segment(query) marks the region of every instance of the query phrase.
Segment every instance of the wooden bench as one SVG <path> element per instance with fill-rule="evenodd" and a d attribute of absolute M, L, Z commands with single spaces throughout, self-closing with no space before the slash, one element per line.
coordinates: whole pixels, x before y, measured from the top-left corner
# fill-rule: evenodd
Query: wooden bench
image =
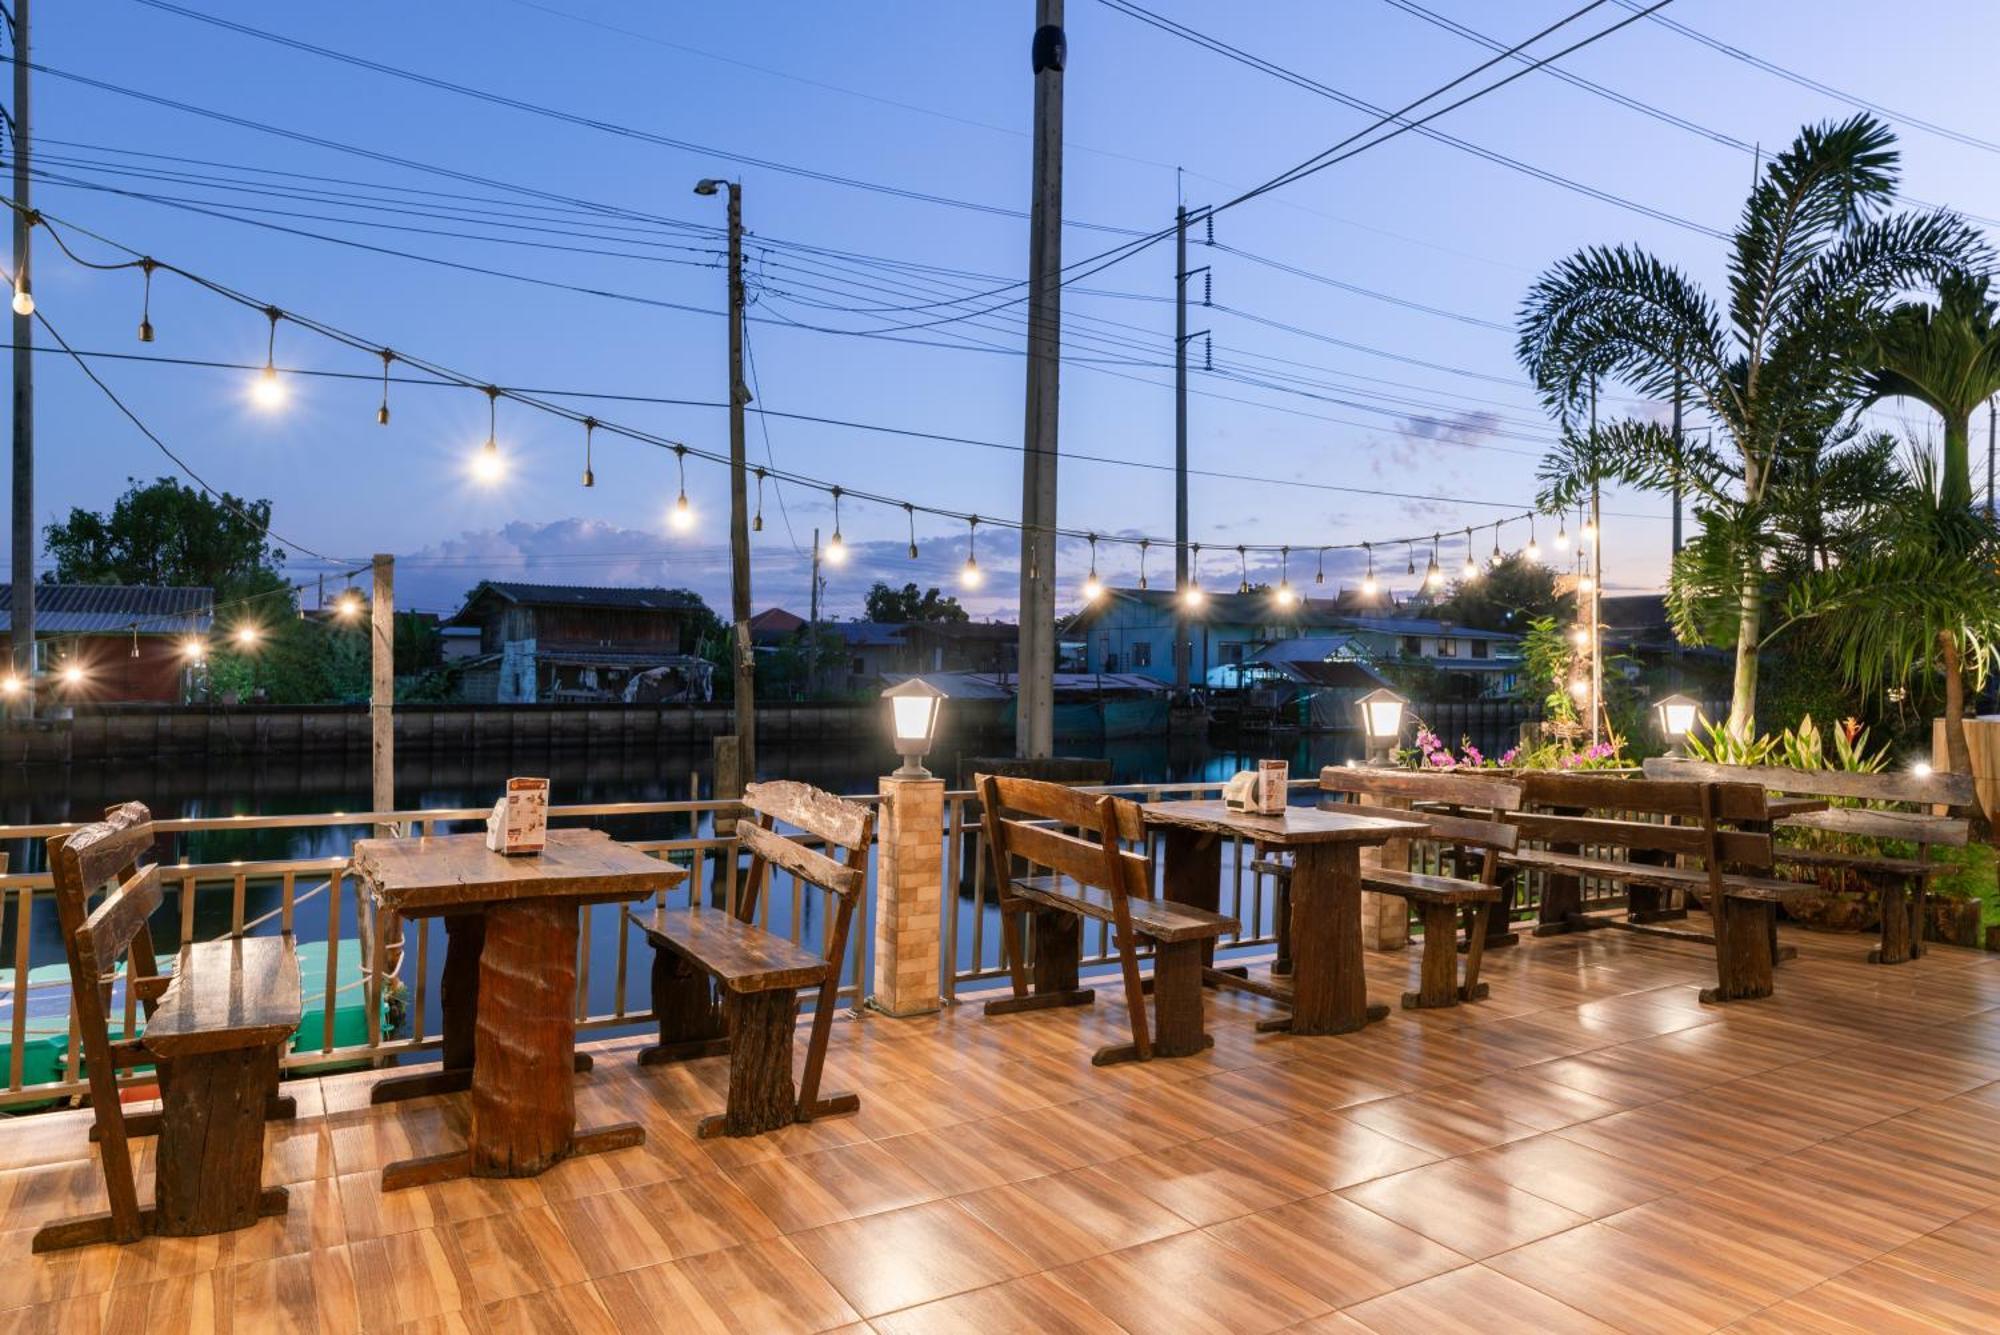
<path fill-rule="evenodd" d="M 91 1101 L 95 1108 L 110 1212 L 46 1224 L 32 1239 L 36 1253 L 97 1242 L 131 1243 L 148 1234 L 191 1236 L 237 1229 L 287 1210 L 287 1189 L 261 1185 L 265 1119 L 278 1082 L 281 1053 L 302 1019 L 301 982 L 291 936 L 233 938 L 183 945 L 173 974 L 158 974 L 147 923 L 164 898 L 158 866 L 136 867 L 154 837 L 150 813 L 138 802 L 113 808 L 105 820 L 47 842 L 72 987 L 75 1027 L 83 1045 Z M 161 1087 L 154 1206 L 139 1206 L 129 1143 L 133 1131 L 119 1099 L 118 1072 L 153 1064 Z M 147 1016 L 143 1035 L 112 1040 L 107 1012 L 122 955 L 126 958 L 125 985 Z M 107 882 L 111 886 L 93 911 L 88 898 Z"/>
<path fill-rule="evenodd" d="M 853 914 L 865 886 L 874 812 L 803 783 L 783 781 L 747 785 L 742 802 L 756 817 L 736 822 L 737 847 L 753 855 L 734 914 L 694 903 L 694 881 L 689 906 L 626 910 L 655 949 L 651 993 L 660 1028 L 659 1043 L 638 1054 L 642 1066 L 726 1053 L 730 1059 L 727 1111 L 699 1119 L 698 1137 L 758 1135 L 790 1124 L 858 1110 L 857 1093 L 820 1094 L 820 1086 Z M 755 924 L 758 906 L 774 866 L 792 875 L 796 897 L 811 885 L 828 893 L 830 908 L 822 955 Z M 791 1063 L 801 988 L 818 988 L 802 1081 L 795 1090 Z M 775 831 L 780 820 L 845 853 L 840 861 Z"/>
<path fill-rule="evenodd" d="M 1965 846 L 1969 837 L 1969 821 L 1933 813 L 1932 806 L 1966 807 L 1977 799 L 1971 776 L 1949 773 L 1812 771 L 1780 767 L 1723 765 L 1677 758 L 1656 758 L 1644 762 L 1647 777 L 1753 783 L 1779 794 L 1881 804 L 1867 807 L 1840 806 L 1779 820 L 1777 829 L 1832 833 L 1882 843 L 1893 841 L 1916 844 L 1916 858 L 1776 845 L 1773 858 L 1781 866 L 1834 869 L 1844 883 L 1849 877 L 1879 892 L 1881 909 L 1881 942 L 1869 955 L 1870 963 L 1903 963 L 1924 953 L 1923 941 L 1930 879 L 1941 867 L 1930 860 L 1933 846 Z"/>
<path fill-rule="evenodd" d="M 1082 922 L 1087 919 L 1110 924 L 1131 1019 L 1132 1042 L 1105 1046 L 1092 1055 L 1093 1064 L 1193 1055 L 1213 1045 L 1204 1025 L 1202 995 L 1204 945 L 1238 928 L 1235 918 L 1154 896 L 1151 859 L 1122 845 L 1144 843 L 1145 831 L 1137 803 L 1034 780 L 982 774 L 977 781 L 1003 918 L 1002 939 L 1014 995 L 986 1003 L 986 1015 L 1093 1003 L 1094 991 L 1080 987 Z M 1138 954 L 1141 941 L 1152 943 L 1155 1022 L 1149 1033 Z M 1046 875 L 1017 875 L 1016 860 L 1048 870 Z M 1033 927 L 1032 961 L 1024 959 L 1023 926 Z"/>
<path fill-rule="evenodd" d="M 1415 800 L 1423 803 L 1428 842 L 1437 843 L 1450 858 L 1453 875 L 1438 875 L 1385 866 L 1362 866 L 1362 886 L 1368 891 L 1400 897 L 1417 908 L 1425 929 L 1418 990 L 1402 995 L 1405 1009 L 1444 1007 L 1482 999 L 1489 990 L 1478 978 L 1493 907 L 1504 898 L 1499 883 L 1502 855 L 1516 850 L 1517 828 L 1500 820 L 1501 813 L 1519 810 L 1522 790 L 1518 783 L 1488 775 L 1415 772 L 1329 765 L 1321 771 L 1320 788 L 1349 802 Z M 1466 920 L 1464 981 L 1458 979 L 1458 920 L 1462 913 Z M 1469 871 L 1475 850 L 1479 856 L 1476 873 Z M 1370 815 L 1386 814 L 1370 807 Z"/>
<path fill-rule="evenodd" d="M 1530 773 L 1523 778 L 1522 811 L 1506 816 L 1524 840 L 1546 845 L 1503 855 L 1503 861 L 1519 869 L 1676 893 L 1705 905 L 1713 922 L 1712 934 L 1677 929 L 1660 922 L 1626 917 L 1580 919 L 1567 925 L 1620 927 L 1714 946 L 1718 985 L 1700 992 L 1704 1003 L 1771 996 L 1777 954 L 1775 905 L 1811 888 L 1775 877 L 1766 793 L 1754 784 L 1623 778 L 1583 774 Z M 1648 821 L 1623 818 L 1633 814 L 1655 817 Z"/>

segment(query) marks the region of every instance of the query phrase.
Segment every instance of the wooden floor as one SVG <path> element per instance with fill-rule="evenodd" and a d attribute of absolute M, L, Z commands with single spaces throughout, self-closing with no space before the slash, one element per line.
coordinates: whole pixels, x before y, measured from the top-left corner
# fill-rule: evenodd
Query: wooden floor
<path fill-rule="evenodd" d="M 386 1160 L 451 1148 L 464 1134 L 464 1096 L 369 1108 L 366 1074 L 302 1083 L 299 1121 L 271 1127 L 266 1176 L 292 1185 L 290 1217 L 232 1235 L 30 1257 L 29 1236 L 47 1218 L 103 1205 L 79 1113 L 0 1124 L 0 1331 L 348 1330 L 805 1331 L 1535 1331 L 1862 1331 L 2000 1328 L 2000 957 L 1940 949 L 1911 966 L 1869 967 L 1862 938 L 1791 935 L 1802 957 L 1780 970 L 1778 998 L 1711 1009 L 1696 1002 L 1707 955 L 1676 943 L 1602 932 L 1540 941 L 1489 956 L 1490 1001 L 1446 1012 L 1398 1012 L 1361 1035 L 1301 1040 L 1252 1032 L 1269 1004 L 1237 995 L 1210 999 L 1215 1050 L 1198 1059 L 1094 1070 L 1086 1057 L 1123 1025 L 1120 1005 L 985 1020 L 975 1004 L 920 1021 L 842 1018 L 829 1064 L 832 1086 L 862 1091 L 862 1114 L 749 1141 L 694 1141 L 694 1119 L 721 1106 L 722 1062 L 639 1071 L 628 1057 L 639 1041 L 608 1045 L 578 1091 L 585 1123 L 637 1118 L 650 1129 L 645 1147 L 570 1163 L 537 1180 L 457 1183 L 382 1196 L 377 1171 Z M 1403 954 L 1370 956 L 1372 992 L 1393 1001 L 1416 967 Z"/>

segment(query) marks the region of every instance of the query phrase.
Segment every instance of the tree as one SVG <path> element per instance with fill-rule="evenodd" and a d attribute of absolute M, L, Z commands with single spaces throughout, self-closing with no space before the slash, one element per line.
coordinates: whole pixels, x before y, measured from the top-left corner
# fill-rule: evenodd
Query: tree
<path fill-rule="evenodd" d="M 969 616 L 954 597 L 943 595 L 935 585 L 920 594 L 916 583 L 907 583 L 898 591 L 883 582 L 875 582 L 867 593 L 865 604 L 865 620 L 901 624 L 924 622 L 929 623 L 962 623 L 969 620 Z"/>
<path fill-rule="evenodd" d="M 1536 618 L 1560 616 L 1566 599 L 1557 592 L 1555 571 L 1518 553 L 1507 556 L 1474 579 L 1455 582 L 1448 597 L 1434 607 L 1432 615 L 1467 628 L 1522 633 Z"/>
<path fill-rule="evenodd" d="M 144 486 L 128 477 L 128 488 L 107 514 L 73 507 L 67 520 L 46 526 L 43 543 L 56 562 L 55 583 L 200 586 L 214 590 L 219 600 L 276 578 L 285 553 L 269 540 L 270 500 L 246 501 L 223 492 L 219 499 L 165 477 Z"/>
<path fill-rule="evenodd" d="M 1988 299 L 1988 277 L 1954 270 L 1939 279 L 1937 305 L 1917 302 L 1898 304 L 1883 318 L 1865 353 L 1873 369 L 1866 386 L 1870 402 L 1889 397 L 1915 398 L 1939 414 L 1944 425 L 1939 501 L 1941 508 L 1969 509 L 1973 498 L 1969 453 L 1970 418 L 1974 410 L 2000 391 L 2000 330 L 1994 303 Z"/>
<path fill-rule="evenodd" d="M 1680 559 L 1725 576 L 1734 597 L 1735 668 L 1729 728 L 1742 737 L 1754 731 L 1760 629 L 1765 611 L 1771 487 L 1791 462 L 1836 438 L 1862 388 L 1862 352 L 1872 322 L 1899 289 L 1983 262 L 1987 248 L 1967 224 L 1946 212 L 1889 212 L 1900 176 L 1892 132 L 1866 114 L 1805 128 L 1788 148 L 1771 159 L 1753 189 L 1731 241 L 1726 309 L 1720 309 L 1685 273 L 1642 251 L 1624 246 L 1587 248 L 1554 266 L 1529 290 L 1519 322 L 1518 356 L 1569 435 L 1599 376 L 1618 379 L 1657 400 L 1684 389 L 1718 424 L 1726 450 L 1675 435 L 1657 423 L 1626 419 L 1593 433 L 1592 449 L 1608 478 L 1651 491 L 1682 485 L 1695 495 L 1704 533 Z M 1554 500 L 1574 503 L 1559 485 Z"/>

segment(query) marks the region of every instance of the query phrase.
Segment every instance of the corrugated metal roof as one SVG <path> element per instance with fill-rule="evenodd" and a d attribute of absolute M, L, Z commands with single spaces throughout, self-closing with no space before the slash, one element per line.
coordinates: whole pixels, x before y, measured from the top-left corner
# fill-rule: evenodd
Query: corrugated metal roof
<path fill-rule="evenodd" d="M 213 590 L 201 587 L 98 585 L 38 583 L 35 588 L 35 635 L 130 633 L 136 622 L 138 633 L 148 635 L 207 633 L 212 621 Z M 0 585 L 0 631 L 12 631 L 12 586 Z"/>
<path fill-rule="evenodd" d="M 490 590 L 506 600 L 522 605 L 651 610 L 682 610 L 695 606 L 700 600 L 685 592 L 656 587 L 585 586 L 551 585 L 491 580 L 483 582 L 473 596 L 484 590 Z"/>

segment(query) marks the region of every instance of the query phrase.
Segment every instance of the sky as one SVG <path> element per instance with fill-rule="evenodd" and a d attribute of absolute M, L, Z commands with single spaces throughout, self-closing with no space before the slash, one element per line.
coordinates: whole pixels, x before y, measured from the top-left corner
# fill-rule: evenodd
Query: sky
<path fill-rule="evenodd" d="M 282 46 L 136 0 L 36 7 L 34 129 L 42 169 L 34 203 L 54 218 L 288 311 L 488 383 L 553 392 L 580 411 L 717 454 L 728 450 L 723 201 L 691 193 L 704 175 L 742 181 L 756 407 L 747 432 L 750 462 L 925 506 L 1005 518 L 1019 513 L 1025 327 L 1011 287 L 1026 272 L 1033 0 L 641 6 L 578 0 L 186 4 L 204 14 L 591 121 L 583 125 Z M 1514 312 L 1537 273 L 1585 244 L 1635 243 L 1720 289 L 1725 243 L 1753 174 L 1752 154 L 1534 71 L 1434 123 L 1469 149 L 1408 133 L 1223 214 L 1190 248 L 1196 302 L 1189 421 L 1193 534 L 1204 584 L 1234 587 L 1237 543 L 1291 544 L 1290 579 L 1357 583 L 1363 557 L 1317 547 L 1440 533 L 1446 568 L 1533 504 L 1535 464 L 1555 432 L 1513 359 Z M 398 557 L 399 604 L 449 612 L 480 578 L 686 586 L 727 607 L 727 470 L 687 458 L 688 530 L 667 522 L 679 485 L 671 452 L 599 433 L 585 490 L 581 427 L 503 400 L 496 422 L 506 481 L 480 486 L 468 468 L 487 432 L 487 400 L 473 388 L 392 384 L 390 425 L 376 425 L 380 381 L 288 374 L 282 411 L 257 408 L 244 370 L 103 358 L 90 364 L 151 432 L 213 486 L 273 503 L 272 528 L 302 580 L 385 551 Z M 1908 198 L 2000 218 L 1996 148 L 1959 142 L 1987 124 L 2000 9 L 1971 0 L 1934 0 L 1902 41 L 1863 0 L 1674 0 L 1663 16 L 1825 86 L 1808 89 L 1643 18 L 1560 61 L 1561 68 L 1719 135 L 1770 148 L 1862 97 L 1895 110 Z M 1171 223 L 1175 203 L 1219 204 L 1370 124 L 1369 115 L 1156 29 L 1098 0 L 1068 0 L 1064 261 L 1078 261 Z M 1172 540 L 1174 250 L 1169 240 L 1077 281 L 1065 294 L 1059 522 L 1068 529 Z M 1477 66 L 1492 53 L 1393 0 L 1217 6 L 1154 0 L 1145 7 L 1355 99 L 1395 107 Z M 141 276 L 74 265 L 38 237 L 33 273 L 39 308 L 76 349 L 256 366 L 266 355 L 265 317 L 162 271 L 150 291 L 154 343 L 140 344 Z M 941 518 L 906 512 L 848 497 L 837 516 L 851 559 L 827 572 L 827 613 L 854 616 L 873 580 L 944 584 L 980 616 L 1012 616 L 1019 535 L 988 524 L 976 536 L 983 587 L 957 589 L 968 526 Z M 66 357 L 37 357 L 37 519 L 109 506 L 127 479 L 177 475 L 175 467 Z M 753 604 L 806 611 L 812 538 L 836 527 L 826 493 L 770 482 L 753 548 Z M 1605 500 L 1605 582 L 1612 591 L 1657 588 L 1670 552 L 1666 497 L 1612 491 Z M 1511 45 L 1582 2 L 1427 0 L 1424 11 Z M 379 377 L 380 356 L 280 324 L 278 366 Z M 1074 607 L 1090 552 L 1076 539 L 1060 551 L 1058 607 Z M 1104 543 L 1096 564 L 1108 581 L 1136 581 L 1137 549 Z M 1381 545 L 1377 568 L 1399 589 L 1426 551 Z M 1612 0 L 1563 29 L 1572 41 L 1630 15 Z M 1890 404 L 1874 420 L 1899 432 L 1933 434 L 1919 409 Z M 65 232 L 86 260 L 129 259 L 108 244 Z M 1605 411 L 1661 414 L 1609 387 Z M 1150 550 L 1148 576 L 1171 575 L 1171 546 Z M 1276 580 L 1278 559 L 1251 555 L 1249 578 Z M 1502 154 L 1582 191 L 1488 160 Z M 1516 521 L 1497 536 L 1508 550 L 1528 540 Z"/>

